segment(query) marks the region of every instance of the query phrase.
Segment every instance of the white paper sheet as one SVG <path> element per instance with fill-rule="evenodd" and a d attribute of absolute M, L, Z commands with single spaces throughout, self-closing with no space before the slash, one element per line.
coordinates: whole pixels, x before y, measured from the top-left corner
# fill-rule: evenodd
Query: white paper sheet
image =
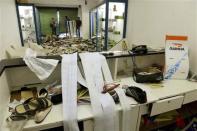
<path fill-rule="evenodd" d="M 189 62 L 188 49 L 188 45 L 187 36 L 166 36 L 166 40 L 165 57 L 165 61 L 166 67 L 165 78 L 168 79 L 186 79 L 188 75 L 189 71 Z"/>
<path fill-rule="evenodd" d="M 101 63 L 102 64 L 101 67 L 105 82 L 106 83 L 113 83 L 113 80 L 111 74 L 106 58 L 102 55 L 100 55 Z M 111 100 L 114 102 L 111 102 L 111 107 L 113 107 L 114 109 L 110 109 L 114 112 L 112 112 L 114 121 L 115 125 L 114 123 L 114 129 L 115 131 L 119 131 L 120 127 L 119 122 L 120 122 L 119 117 L 119 112 L 115 110 L 115 108 L 115 104 L 113 99 L 110 95 L 111 99 L 107 100 L 109 101 Z"/>
<path fill-rule="evenodd" d="M 110 131 L 118 131 L 118 129 L 119 128 L 115 127 L 119 125 L 119 123 L 116 123 L 118 118 L 115 108 L 115 103 L 112 97 L 108 93 L 104 94 L 100 93 L 103 91 L 104 81 L 105 75 L 111 75 L 108 69 L 109 69 L 105 57 L 97 53 L 96 53 L 94 57 L 94 58 L 97 63 L 95 62 L 95 70 L 96 76 L 95 81 L 96 79 L 96 85 L 99 90 L 100 94 L 101 94 L 100 99 L 103 110 L 103 114 L 105 130 Z M 106 73 L 102 70 L 104 69 L 106 72 Z M 104 75 L 104 79 L 103 77 Z M 106 74 L 107 73 L 109 74 Z"/>
<path fill-rule="evenodd" d="M 97 88 L 96 90 L 95 79 L 95 73 L 94 68 L 95 70 L 94 63 L 95 62 L 91 61 L 92 59 L 91 55 L 90 55 L 87 53 L 83 53 L 81 54 L 80 55 L 81 59 L 85 76 L 85 77 L 87 84 L 87 88 L 88 86 L 91 102 L 91 104 L 94 116 L 94 131 L 104 131 L 105 129 L 104 130 L 103 117 L 102 119 L 103 112 L 101 103 L 99 99 L 100 92 L 99 94 L 99 92 Z"/>
<path fill-rule="evenodd" d="M 131 113 L 130 105 L 131 104 L 127 101 L 126 96 L 123 89 L 122 88 L 119 88 L 115 89 L 115 90 L 119 97 L 120 102 L 122 109 L 122 118 L 121 120 L 117 120 L 121 122 L 121 131 L 131 131 L 131 127 L 129 126 L 131 126 L 130 121 L 131 123 L 131 116 L 130 111 Z M 113 81 L 110 70 L 105 57 L 103 56 L 101 56 L 102 62 L 102 68 L 105 80 L 108 83 L 113 83 Z M 118 128 L 120 127 L 115 127 Z"/>
<path fill-rule="evenodd" d="M 62 87 L 63 105 L 63 119 L 64 117 L 63 123 L 64 127 L 64 131 L 79 131 L 79 129 L 77 119 L 77 75 L 77 53 L 74 54 L 62 55 Z"/>
<path fill-rule="evenodd" d="M 114 120 L 116 114 L 115 109 L 115 104 L 112 98 L 109 94 L 103 94 L 101 93 L 103 89 L 104 83 L 103 74 L 101 68 L 102 63 L 101 58 L 101 56 L 97 53 L 82 53 L 84 54 L 80 54 L 85 75 L 87 84 L 89 90 L 94 117 L 95 122 L 94 126 L 94 130 L 97 131 L 118 131 L 118 128 L 116 128 L 115 122 L 115 118 Z"/>
<path fill-rule="evenodd" d="M 120 102 L 122 109 L 122 120 L 120 120 L 121 122 L 121 131 L 132 131 L 132 128 L 130 123 L 132 119 L 131 112 L 130 104 L 127 99 L 125 95 L 125 94 L 124 90 L 120 88 L 116 88 L 115 90 L 117 93 L 119 97 Z"/>
<path fill-rule="evenodd" d="M 35 73 L 37 77 L 41 80 L 44 80 L 48 78 L 52 73 L 56 67 L 58 63 L 58 60 L 48 59 L 44 59 L 36 58 L 36 52 L 29 48 L 26 51 L 26 53 L 23 59 L 28 67 L 29 67 L 30 70 Z"/>
<path fill-rule="evenodd" d="M 83 77 L 80 71 L 79 67 L 78 66 L 77 72 L 78 78 L 78 82 L 85 87 L 87 87 L 87 85 L 86 81 Z"/>

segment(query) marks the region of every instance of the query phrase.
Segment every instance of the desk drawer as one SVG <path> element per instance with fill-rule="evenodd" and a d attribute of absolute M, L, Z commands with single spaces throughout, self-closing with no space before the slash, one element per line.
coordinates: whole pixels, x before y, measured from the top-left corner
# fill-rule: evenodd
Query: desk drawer
<path fill-rule="evenodd" d="M 186 93 L 184 99 L 183 104 L 191 103 L 192 102 L 197 101 L 197 90 L 194 91 Z"/>
<path fill-rule="evenodd" d="M 152 116 L 163 113 L 173 110 L 177 109 L 181 107 L 183 102 L 184 96 L 178 96 L 170 98 L 169 98 L 155 102 L 156 103 L 153 103 L 151 112 L 150 116 Z"/>

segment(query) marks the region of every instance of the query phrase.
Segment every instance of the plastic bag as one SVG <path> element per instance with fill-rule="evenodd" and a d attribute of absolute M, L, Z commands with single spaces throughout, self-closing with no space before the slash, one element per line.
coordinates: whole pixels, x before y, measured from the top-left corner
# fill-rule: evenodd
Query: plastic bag
<path fill-rule="evenodd" d="M 50 59 L 46 59 L 36 58 L 36 52 L 29 48 L 26 51 L 25 55 L 23 59 L 28 67 L 29 67 L 30 70 L 35 73 L 37 77 L 41 80 L 45 80 L 49 77 L 56 67 L 58 63 L 58 60 Z"/>

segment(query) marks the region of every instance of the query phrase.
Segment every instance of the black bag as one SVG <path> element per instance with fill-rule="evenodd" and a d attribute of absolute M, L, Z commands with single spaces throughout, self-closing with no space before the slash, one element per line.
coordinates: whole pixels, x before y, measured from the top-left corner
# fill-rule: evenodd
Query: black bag
<path fill-rule="evenodd" d="M 133 77 L 134 81 L 136 81 L 138 83 L 157 83 L 163 80 L 163 72 L 159 69 L 156 67 L 149 67 L 145 68 L 135 68 L 133 71 Z"/>

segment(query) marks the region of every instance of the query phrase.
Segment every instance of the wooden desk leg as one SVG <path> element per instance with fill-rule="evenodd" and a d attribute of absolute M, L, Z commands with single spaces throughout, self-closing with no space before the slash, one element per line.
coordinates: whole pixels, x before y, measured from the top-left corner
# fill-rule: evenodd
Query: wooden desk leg
<path fill-rule="evenodd" d="M 84 131 L 93 131 L 94 130 L 93 123 L 94 125 L 93 120 L 87 120 L 83 122 L 84 127 Z"/>

